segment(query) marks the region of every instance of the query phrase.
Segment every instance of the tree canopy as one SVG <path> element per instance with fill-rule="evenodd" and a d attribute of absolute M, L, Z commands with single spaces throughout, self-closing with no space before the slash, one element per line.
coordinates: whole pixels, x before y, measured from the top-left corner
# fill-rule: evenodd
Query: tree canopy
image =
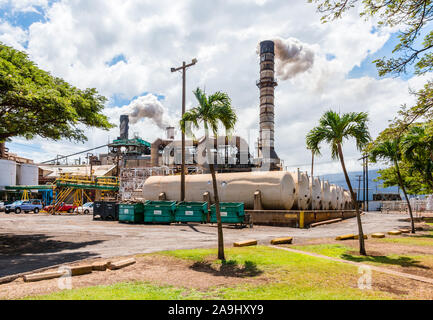
<path fill-rule="evenodd" d="M 398 43 L 395 47 L 391 57 L 374 60 L 380 76 L 391 75 L 397 76 L 408 71 L 408 67 L 413 66 L 415 75 L 422 75 L 433 70 L 433 30 L 429 31 L 425 29 L 426 25 L 433 20 L 433 2 L 429 0 L 307 0 L 318 5 L 318 10 L 322 15 L 322 22 L 328 22 L 341 18 L 345 13 L 359 5 L 361 17 L 365 19 L 374 18 L 379 27 L 383 26 L 399 28 Z M 412 93 L 417 97 L 416 105 L 410 107 L 403 105 L 392 126 L 394 136 L 399 136 L 413 123 L 421 118 L 433 119 L 433 82 L 428 80 L 423 89 Z"/>
<path fill-rule="evenodd" d="M 39 68 L 30 60 L 26 54 L 0 43 L 0 143 L 12 137 L 19 136 L 31 139 L 37 136 L 57 140 L 64 138 L 76 141 L 86 141 L 87 139 L 80 125 L 105 129 L 113 127 L 109 122 L 107 117 L 100 113 L 103 109 L 106 98 L 98 94 L 97 89 L 89 89 L 81 90 Z"/>

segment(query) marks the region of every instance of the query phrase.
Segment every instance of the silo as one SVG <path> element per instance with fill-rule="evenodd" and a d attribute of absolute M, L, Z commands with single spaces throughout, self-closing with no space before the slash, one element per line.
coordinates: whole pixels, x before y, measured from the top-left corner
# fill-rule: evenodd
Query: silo
<path fill-rule="evenodd" d="M 0 159 L 0 189 L 3 190 L 5 186 L 11 186 L 16 185 L 16 163 L 13 161 L 2 159 Z"/>
<path fill-rule="evenodd" d="M 33 164 L 17 164 L 17 170 L 16 168 L 17 176 L 17 182 L 16 180 L 17 185 L 22 185 L 31 186 L 38 185 L 38 169 L 37 165 Z"/>
<path fill-rule="evenodd" d="M 313 204 L 312 209 L 315 210 L 320 210 L 322 206 L 322 193 L 321 182 L 319 178 L 317 177 L 316 177 L 312 179 L 310 177 L 310 181 L 312 193 L 312 198 Z"/>
<path fill-rule="evenodd" d="M 329 210 L 330 206 L 331 198 L 330 186 L 328 181 L 322 181 L 321 185 L 322 199 L 322 204 L 321 209 L 324 210 Z"/>
<path fill-rule="evenodd" d="M 330 205 L 329 209 L 332 210 L 337 210 L 338 208 L 337 193 L 338 193 L 336 185 L 331 185 L 330 188 L 330 194 L 331 196 L 330 201 Z"/>
<path fill-rule="evenodd" d="M 254 193 L 261 190 L 261 199 L 263 208 L 269 210 L 291 210 L 295 199 L 296 188 L 294 180 L 290 172 L 276 171 L 271 172 L 257 172 L 225 173 L 216 175 L 219 194 L 221 202 L 244 202 L 246 209 L 253 209 L 254 205 Z M 175 176 L 153 176 L 148 178 L 145 183 L 143 189 L 143 197 L 147 200 L 157 200 L 160 194 L 164 192 L 168 200 L 180 200 L 180 175 Z M 186 175 L 186 187 L 185 201 L 203 201 L 203 193 L 208 191 L 214 200 L 212 181 L 211 174 L 201 174 L 199 175 Z M 307 181 L 307 192 L 308 190 L 308 179 Z"/>

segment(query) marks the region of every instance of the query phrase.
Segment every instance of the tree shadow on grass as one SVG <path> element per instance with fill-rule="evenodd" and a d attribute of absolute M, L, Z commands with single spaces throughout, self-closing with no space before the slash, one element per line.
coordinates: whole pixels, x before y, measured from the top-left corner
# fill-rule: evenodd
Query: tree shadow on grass
<path fill-rule="evenodd" d="M 411 257 L 400 256 L 396 258 L 392 258 L 387 256 L 375 256 L 371 255 L 367 256 L 356 256 L 349 254 L 345 253 L 340 256 L 342 259 L 351 261 L 356 262 L 373 262 L 383 264 L 393 265 L 397 265 L 403 267 L 412 267 L 424 269 L 431 269 L 427 266 L 421 265 L 420 261 L 410 258 Z"/>
<path fill-rule="evenodd" d="M 255 277 L 262 274 L 264 272 L 259 269 L 255 263 L 251 261 L 245 261 L 244 266 L 239 266 L 237 262 L 233 260 L 229 260 L 224 262 L 219 267 L 219 268 L 211 263 L 202 261 L 200 262 L 195 262 L 190 268 L 195 271 L 208 273 L 217 276 L 223 276 L 243 278 L 251 277 Z"/>

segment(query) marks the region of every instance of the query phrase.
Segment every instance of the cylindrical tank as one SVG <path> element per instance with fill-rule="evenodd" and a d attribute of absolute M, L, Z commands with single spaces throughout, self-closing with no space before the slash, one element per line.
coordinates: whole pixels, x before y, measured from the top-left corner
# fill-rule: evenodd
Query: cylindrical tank
<path fill-rule="evenodd" d="M 330 206 L 331 198 L 330 186 L 328 181 L 322 181 L 322 188 L 321 186 L 322 192 L 322 210 L 329 210 Z"/>
<path fill-rule="evenodd" d="M 6 186 L 16 185 L 16 163 L 13 161 L 2 159 L 0 159 L 0 189 L 4 189 L 5 185 Z"/>
<path fill-rule="evenodd" d="M 336 186 L 337 196 L 337 208 L 338 210 L 342 210 L 344 206 L 343 192 L 343 188 L 339 186 Z"/>
<path fill-rule="evenodd" d="M 350 192 L 345 190 L 344 192 L 345 200 L 345 209 L 347 210 L 351 210 L 353 206 L 352 205 L 352 201 L 351 197 Z"/>
<path fill-rule="evenodd" d="M 310 177 L 310 184 L 312 183 L 311 187 L 312 189 L 312 195 L 313 209 L 316 210 L 320 210 L 322 206 L 322 193 L 321 182 L 319 178 L 318 177 L 314 177 L 312 180 Z"/>
<path fill-rule="evenodd" d="M 299 171 L 299 169 L 295 172 L 291 172 L 296 187 L 296 191 L 294 204 L 292 209 L 297 210 L 305 210 L 309 208 L 310 200 L 310 186 L 309 178 L 307 174 Z"/>
<path fill-rule="evenodd" d="M 338 204 L 337 195 L 338 191 L 337 190 L 337 186 L 335 185 L 331 185 L 330 188 L 330 193 L 331 197 L 330 201 L 330 205 L 329 209 L 332 210 L 337 210 L 338 208 Z"/>
<path fill-rule="evenodd" d="M 250 209 L 254 208 L 254 193 L 261 190 L 261 199 L 263 208 L 270 210 L 288 210 L 292 209 L 296 193 L 296 188 L 294 180 L 291 173 L 280 171 L 273 171 L 269 172 L 252 172 L 216 174 L 220 201 L 225 202 L 244 202 L 245 208 Z M 148 178 L 145 183 L 143 189 L 143 197 L 147 200 L 157 200 L 160 193 L 165 192 L 167 199 L 180 201 L 180 175 L 175 176 L 153 176 Z M 214 200 L 212 178 L 210 174 L 201 174 L 199 175 L 187 175 L 186 180 L 185 201 L 203 201 L 203 193 L 208 191 Z M 307 192 L 308 190 L 308 179 L 307 181 Z"/>
<path fill-rule="evenodd" d="M 28 185 L 26 186 L 33 185 L 38 185 L 38 169 L 37 165 L 31 164 L 17 164 L 16 167 L 17 182 L 16 180 L 17 185 Z"/>

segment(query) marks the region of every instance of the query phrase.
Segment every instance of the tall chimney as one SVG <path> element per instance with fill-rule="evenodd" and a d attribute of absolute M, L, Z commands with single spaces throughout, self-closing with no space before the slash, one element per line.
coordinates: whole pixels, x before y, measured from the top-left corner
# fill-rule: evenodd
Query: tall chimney
<path fill-rule="evenodd" d="M 260 126 L 259 149 L 260 156 L 264 162 L 271 164 L 271 169 L 275 167 L 280 161 L 274 149 L 274 93 L 277 83 L 274 77 L 275 71 L 275 45 L 273 41 L 268 40 L 260 43 L 260 80 L 257 81 L 257 85 L 260 90 Z"/>
<path fill-rule="evenodd" d="M 129 124 L 129 116 L 127 115 L 121 115 L 120 118 L 120 139 L 123 140 L 128 140 Z"/>
<path fill-rule="evenodd" d="M 174 136 L 175 136 L 174 132 L 175 128 L 173 127 L 167 127 L 166 130 L 166 135 L 167 133 L 166 139 L 169 140 L 174 140 Z"/>

